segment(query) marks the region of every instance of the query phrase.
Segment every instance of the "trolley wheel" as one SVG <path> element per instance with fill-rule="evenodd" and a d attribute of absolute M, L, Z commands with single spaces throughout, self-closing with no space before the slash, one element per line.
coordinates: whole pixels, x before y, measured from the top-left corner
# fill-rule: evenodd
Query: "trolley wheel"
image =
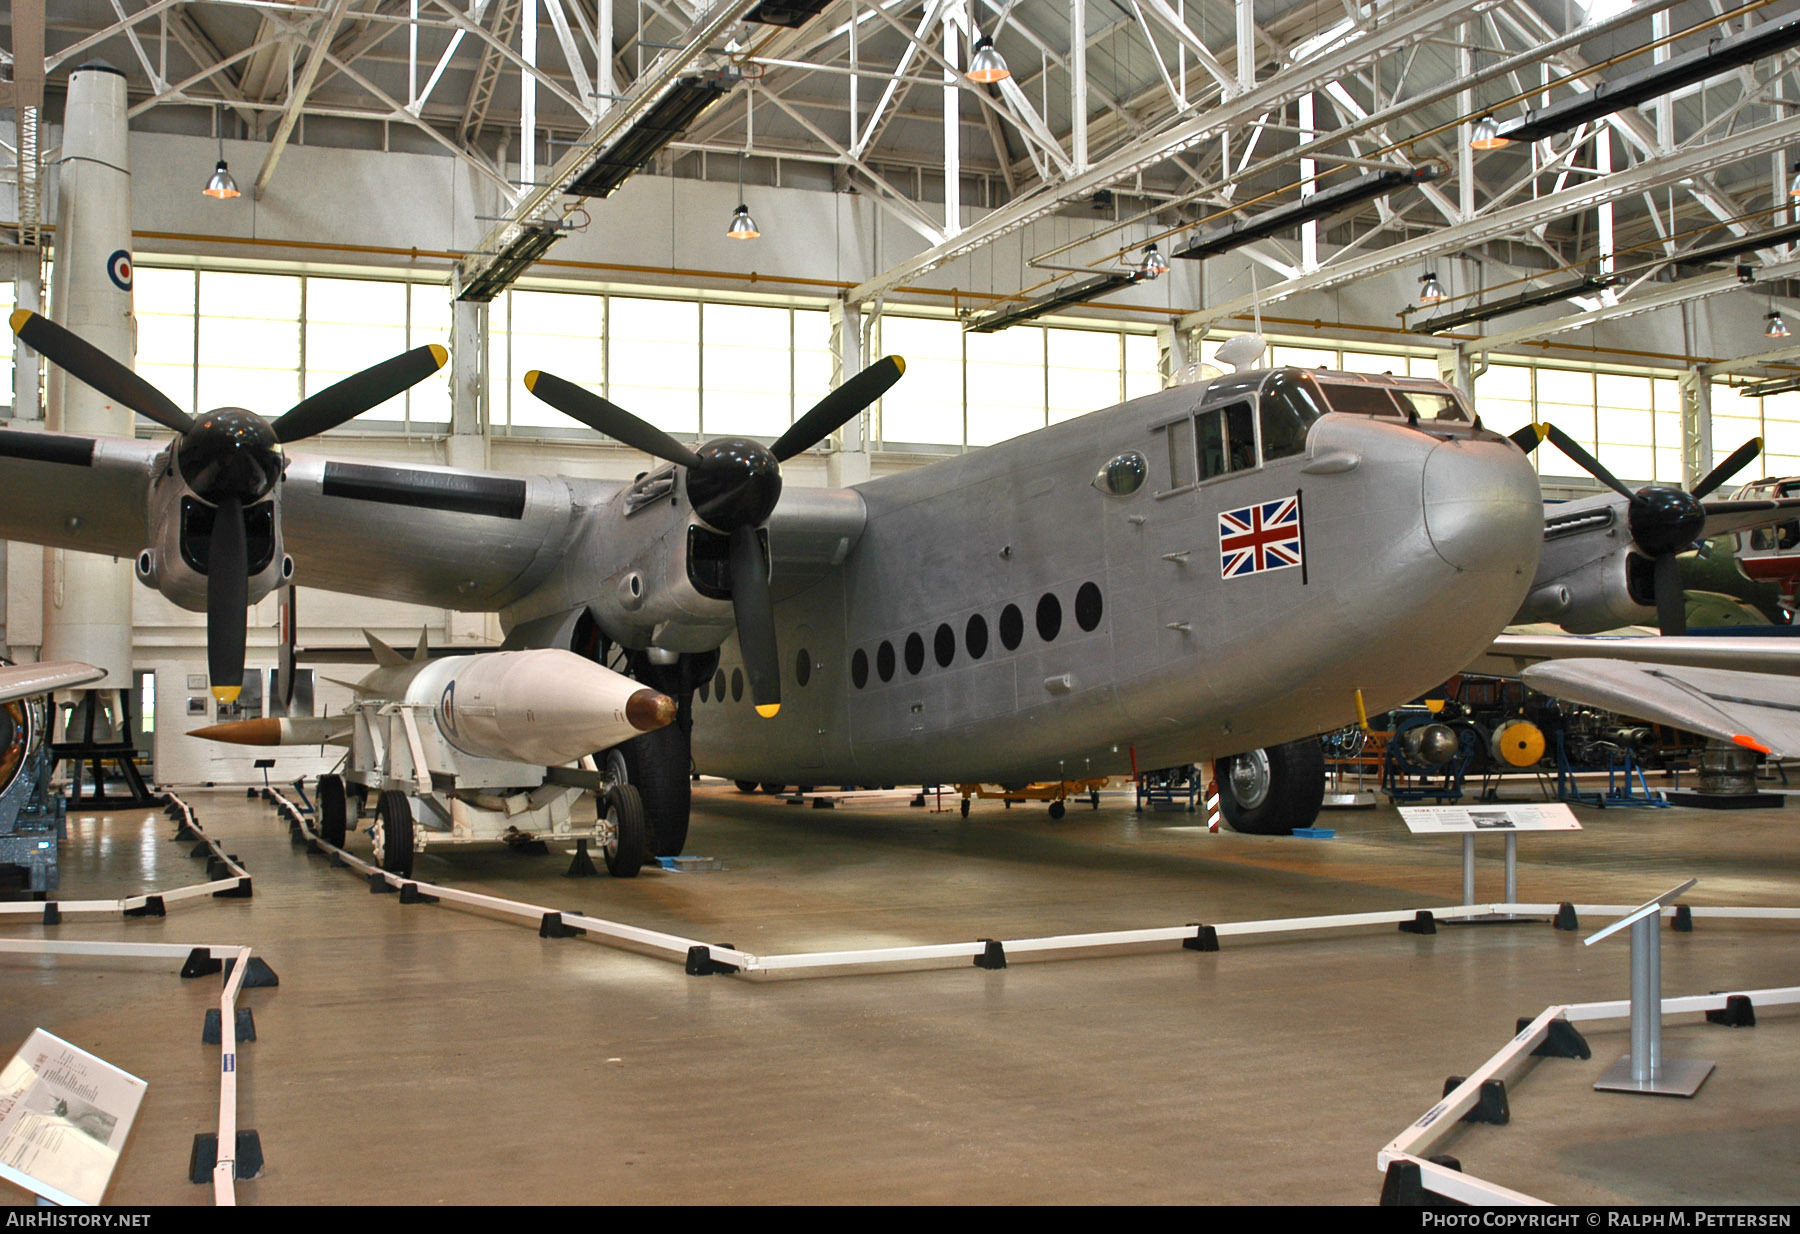
<path fill-rule="evenodd" d="M 1089 798 L 1092 809 L 1097 811 L 1099 807 L 1100 803 L 1099 793 L 1097 789 L 1092 789 L 1089 794 Z"/>
<path fill-rule="evenodd" d="M 962 798 L 960 805 L 960 809 L 961 817 L 966 818 L 969 816 L 971 806 L 969 798 Z"/>
<path fill-rule="evenodd" d="M 1065 816 L 1066 808 L 1062 801 L 1054 801 L 1049 804 L 1048 812 L 1050 818 L 1054 821 L 1060 820 Z"/>
<path fill-rule="evenodd" d="M 605 864 L 609 874 L 618 878 L 635 877 L 642 867 L 648 853 L 648 831 L 641 797 L 637 789 L 627 784 L 616 784 L 607 791 L 605 802 L 605 815 L 609 828 L 609 837 L 602 846 Z"/>
<path fill-rule="evenodd" d="M 319 838 L 325 843 L 341 849 L 346 841 L 348 805 L 344 779 L 340 775 L 328 774 L 319 776 L 315 787 L 317 829 Z"/>
<path fill-rule="evenodd" d="M 755 781 L 738 780 L 733 782 L 739 792 L 749 794 L 757 792 L 759 784 Z"/>
<path fill-rule="evenodd" d="M 411 806 L 405 794 L 397 790 L 386 790 L 380 794 L 372 837 L 376 862 L 381 869 L 405 877 L 412 877 L 414 854 L 413 847 L 414 821 Z"/>

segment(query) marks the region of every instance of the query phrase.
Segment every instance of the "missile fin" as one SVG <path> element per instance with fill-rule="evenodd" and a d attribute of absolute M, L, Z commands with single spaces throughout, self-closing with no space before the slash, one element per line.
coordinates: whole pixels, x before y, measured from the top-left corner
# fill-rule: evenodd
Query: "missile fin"
<path fill-rule="evenodd" d="M 363 632 L 379 667 L 385 668 L 406 666 L 413 662 L 407 654 L 395 650 L 365 628 Z"/>

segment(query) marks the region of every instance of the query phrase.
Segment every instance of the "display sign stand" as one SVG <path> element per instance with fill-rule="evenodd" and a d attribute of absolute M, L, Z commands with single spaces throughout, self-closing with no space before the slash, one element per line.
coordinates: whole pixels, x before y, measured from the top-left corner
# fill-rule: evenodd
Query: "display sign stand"
<path fill-rule="evenodd" d="M 43 1202 L 58 1206 L 100 1204 L 147 1088 L 146 1082 L 40 1029 L 35 1030 L 0 1073 L 0 1176 L 34 1193 Z"/>
<path fill-rule="evenodd" d="M 1498 803 L 1462 806 L 1398 806 L 1398 811 L 1411 833 L 1418 835 L 1461 834 L 1463 844 L 1463 905 L 1475 905 L 1475 842 L 1477 835 L 1499 833 L 1504 837 L 1504 904 L 1517 904 L 1517 836 L 1520 831 L 1573 831 L 1582 829 L 1566 804 Z M 1526 919 L 1507 913 L 1459 920 L 1512 921 Z"/>
<path fill-rule="evenodd" d="M 1589 946 L 1629 926 L 1631 982 L 1630 1009 L 1631 1052 L 1619 1060 L 1594 1085 L 1595 1090 L 1671 1096 L 1693 1097 L 1714 1069 L 1715 1063 L 1703 1060 L 1671 1060 L 1663 1058 L 1661 1044 L 1660 943 L 1661 909 L 1697 884 L 1697 879 L 1691 879 L 1651 900 L 1582 942 Z"/>

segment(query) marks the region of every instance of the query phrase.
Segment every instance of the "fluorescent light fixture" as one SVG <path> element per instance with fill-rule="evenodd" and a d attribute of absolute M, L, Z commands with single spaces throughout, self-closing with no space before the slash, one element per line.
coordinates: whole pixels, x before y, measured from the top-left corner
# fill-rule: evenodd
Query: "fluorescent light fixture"
<path fill-rule="evenodd" d="M 643 114 L 566 189 L 572 195 L 604 198 L 616 190 L 627 178 L 647 164 L 661 149 L 680 136 L 705 109 L 728 91 L 730 84 L 710 75 L 685 77 L 672 84 L 667 93 Z"/>
<path fill-rule="evenodd" d="M 1549 287 L 1529 291 L 1499 300 L 1416 321 L 1409 327 L 1412 332 L 1423 334 L 1437 333 L 1534 307 L 1568 299 L 1608 288 L 1618 281 L 1614 275 L 1583 278 Z"/>
<path fill-rule="evenodd" d="M 1676 267 L 1687 267 L 1717 261 L 1737 259 L 1767 248 L 1771 248 L 1800 238 L 1800 222 L 1756 234 L 1739 237 L 1679 254 L 1674 260 Z"/>
<path fill-rule="evenodd" d="M 1044 315 L 1063 307 L 1084 302 L 1139 281 L 1145 276 L 1139 271 L 1102 273 L 1067 284 L 1033 300 L 1009 309 L 998 310 L 972 317 L 964 328 L 967 333 L 991 333 Z"/>
<path fill-rule="evenodd" d="M 1295 227 L 1306 221 L 1328 217 L 1363 201 L 1387 195 L 1397 189 L 1437 179 L 1441 173 L 1436 166 L 1426 165 L 1416 168 L 1386 168 L 1373 171 L 1248 219 L 1206 232 L 1191 244 L 1173 253 L 1175 257 L 1197 259 L 1215 255 Z"/>

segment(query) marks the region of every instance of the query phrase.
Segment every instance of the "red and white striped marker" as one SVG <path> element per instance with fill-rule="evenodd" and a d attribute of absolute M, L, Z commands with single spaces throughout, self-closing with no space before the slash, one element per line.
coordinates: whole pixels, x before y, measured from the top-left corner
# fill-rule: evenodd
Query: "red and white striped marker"
<path fill-rule="evenodd" d="M 1220 816 L 1220 798 L 1216 781 L 1209 780 L 1204 795 L 1204 801 L 1206 810 L 1208 833 L 1215 833 L 1219 830 Z"/>

